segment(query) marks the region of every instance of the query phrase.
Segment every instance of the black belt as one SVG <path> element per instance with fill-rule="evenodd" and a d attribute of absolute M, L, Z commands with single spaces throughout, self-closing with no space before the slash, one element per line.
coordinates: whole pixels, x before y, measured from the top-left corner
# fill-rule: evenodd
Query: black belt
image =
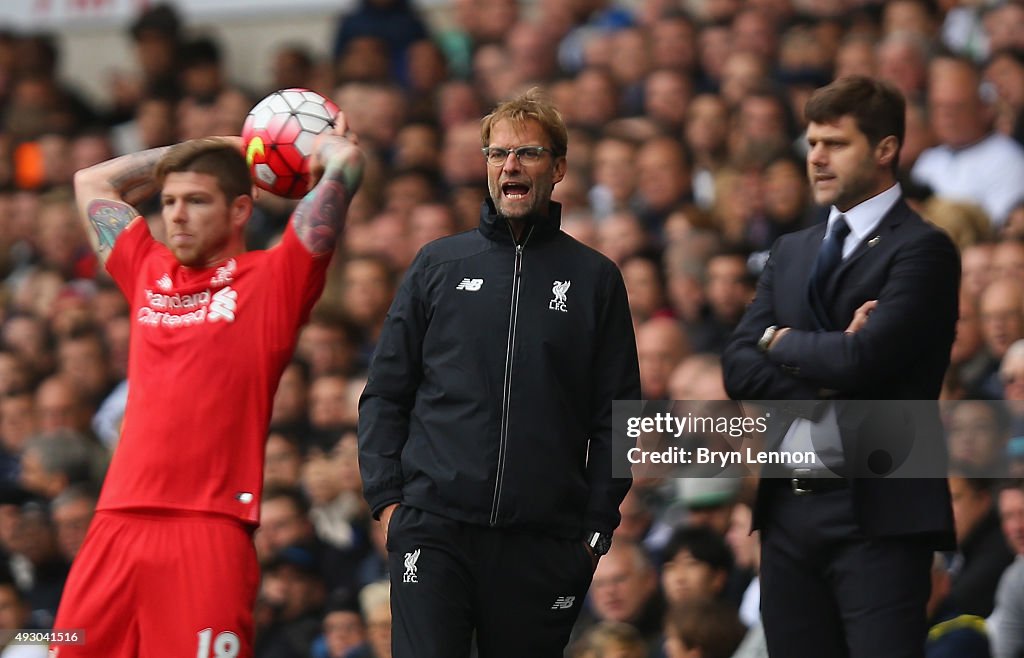
<path fill-rule="evenodd" d="M 809 469 L 796 469 L 782 479 L 788 481 L 790 490 L 796 495 L 802 495 L 835 491 L 848 488 L 849 484 L 847 479 L 824 473 L 818 474 Z"/>

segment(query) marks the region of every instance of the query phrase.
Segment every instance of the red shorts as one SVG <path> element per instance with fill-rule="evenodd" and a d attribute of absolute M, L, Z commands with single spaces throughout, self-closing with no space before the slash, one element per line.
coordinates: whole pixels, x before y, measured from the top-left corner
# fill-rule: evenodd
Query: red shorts
<path fill-rule="evenodd" d="M 51 658 L 163 658 L 248 658 L 252 655 L 253 607 L 259 583 L 259 569 L 249 530 L 242 522 L 220 516 L 172 512 L 121 510 L 97 512 L 83 545 L 72 565 L 54 625 L 57 630 L 84 629 L 84 644 L 51 646 Z"/>

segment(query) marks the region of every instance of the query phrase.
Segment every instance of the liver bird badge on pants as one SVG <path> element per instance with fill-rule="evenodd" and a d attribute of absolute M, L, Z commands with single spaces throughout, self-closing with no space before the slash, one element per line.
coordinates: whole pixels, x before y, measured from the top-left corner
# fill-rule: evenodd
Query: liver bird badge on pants
<path fill-rule="evenodd" d="M 403 583 L 414 583 L 418 582 L 417 573 L 418 569 L 416 564 L 421 552 L 421 549 L 417 548 L 414 552 L 405 553 L 404 560 L 404 565 L 406 570 L 403 579 Z"/>

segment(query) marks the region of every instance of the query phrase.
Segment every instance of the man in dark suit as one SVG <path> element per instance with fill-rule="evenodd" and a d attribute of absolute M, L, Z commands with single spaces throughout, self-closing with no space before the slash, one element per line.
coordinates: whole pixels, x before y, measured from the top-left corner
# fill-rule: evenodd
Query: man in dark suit
<path fill-rule="evenodd" d="M 735 400 L 792 400 L 774 418 L 777 431 L 766 437 L 767 448 L 785 453 L 812 448 L 820 458 L 813 468 L 762 474 L 753 524 L 762 531 L 761 604 L 769 654 L 789 658 L 923 657 L 932 550 L 954 547 L 952 513 L 944 469 L 945 451 L 935 403 L 925 403 L 925 416 L 896 425 L 903 408 L 855 400 L 936 400 L 948 361 L 958 312 L 959 257 L 948 237 L 927 224 L 905 204 L 895 177 L 904 133 L 905 103 L 900 93 L 885 83 L 854 75 L 836 81 L 812 94 L 805 111 L 809 122 L 807 167 L 815 202 L 829 208 L 828 222 L 778 239 L 759 282 L 757 292 L 723 356 L 726 389 Z M 883 477 L 897 470 L 910 447 L 929 456 L 932 478 L 900 479 Z"/>

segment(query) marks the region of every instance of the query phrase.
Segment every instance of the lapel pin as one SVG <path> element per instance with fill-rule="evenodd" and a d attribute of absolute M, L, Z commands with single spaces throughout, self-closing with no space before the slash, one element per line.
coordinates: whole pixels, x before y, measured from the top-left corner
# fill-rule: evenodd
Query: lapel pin
<path fill-rule="evenodd" d="M 876 236 L 871 239 L 867 243 L 869 247 L 874 247 L 880 240 L 880 236 Z"/>

